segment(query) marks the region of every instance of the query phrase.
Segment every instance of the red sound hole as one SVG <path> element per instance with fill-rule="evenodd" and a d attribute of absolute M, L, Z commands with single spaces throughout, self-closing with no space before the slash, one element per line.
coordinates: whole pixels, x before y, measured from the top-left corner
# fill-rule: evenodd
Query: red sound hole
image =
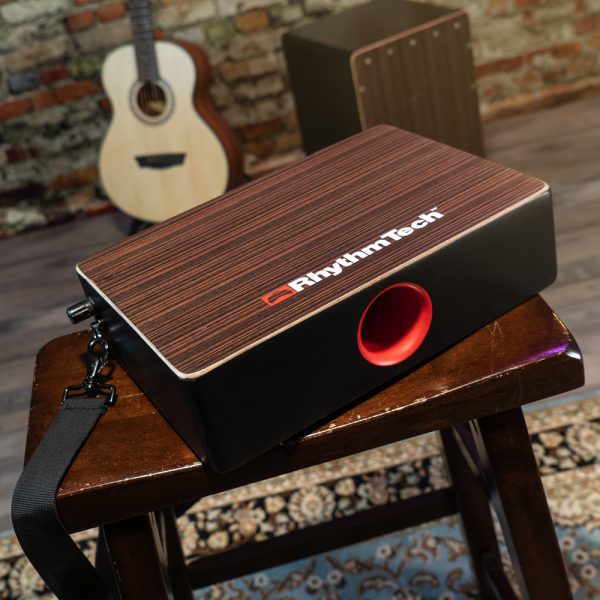
<path fill-rule="evenodd" d="M 389 366 L 397 364 L 407 359 L 420 347 L 430 328 L 432 317 L 432 304 L 429 295 L 421 286 L 411 283 L 400 283 L 391 286 L 379 293 L 366 308 L 359 323 L 357 339 L 360 352 L 367 361 L 378 366 Z"/>

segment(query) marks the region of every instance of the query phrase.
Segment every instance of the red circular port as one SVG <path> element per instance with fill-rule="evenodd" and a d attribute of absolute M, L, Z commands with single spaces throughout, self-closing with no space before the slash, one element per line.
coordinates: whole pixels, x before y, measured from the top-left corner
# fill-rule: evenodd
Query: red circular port
<path fill-rule="evenodd" d="M 432 304 L 428 293 L 419 285 L 412 283 L 398 283 L 387 288 L 378 294 L 369 304 L 363 313 L 358 328 L 357 339 L 360 352 L 367 361 L 378 366 L 388 366 L 395 365 L 407 359 L 420 347 L 430 328 L 432 317 Z"/>

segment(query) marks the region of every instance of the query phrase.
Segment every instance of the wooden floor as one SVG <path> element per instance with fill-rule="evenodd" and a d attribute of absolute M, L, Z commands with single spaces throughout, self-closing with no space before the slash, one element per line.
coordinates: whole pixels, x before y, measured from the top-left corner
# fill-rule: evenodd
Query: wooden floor
<path fill-rule="evenodd" d="M 579 341 L 586 361 L 587 383 L 584 392 L 600 389 L 600 97 L 583 100 L 544 111 L 494 122 L 485 127 L 486 147 L 489 158 L 537 176 L 550 182 L 554 192 L 559 260 L 559 278 L 543 295 L 561 316 Z M 33 364 L 36 351 L 49 339 L 74 330 L 65 317 L 65 307 L 81 299 L 82 295 L 73 267 L 78 260 L 124 236 L 128 227 L 128 220 L 116 213 L 29 233 L 0 243 L 0 531 L 11 526 L 8 517 L 11 491 L 21 468 Z"/>

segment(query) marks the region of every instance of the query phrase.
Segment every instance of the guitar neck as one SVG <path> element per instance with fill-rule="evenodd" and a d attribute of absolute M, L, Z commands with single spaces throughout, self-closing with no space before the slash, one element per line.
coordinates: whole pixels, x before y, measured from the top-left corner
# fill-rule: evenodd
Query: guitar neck
<path fill-rule="evenodd" d="M 154 39 L 151 12 L 150 0 L 129 0 L 130 18 L 136 57 L 136 61 L 139 80 L 145 82 L 158 80 L 159 78 Z"/>

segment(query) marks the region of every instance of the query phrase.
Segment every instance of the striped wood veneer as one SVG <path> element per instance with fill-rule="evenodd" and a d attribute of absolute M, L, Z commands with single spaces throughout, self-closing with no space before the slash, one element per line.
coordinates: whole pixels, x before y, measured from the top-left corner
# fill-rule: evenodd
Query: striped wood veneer
<path fill-rule="evenodd" d="M 196 377 L 376 280 L 489 220 L 545 192 L 546 183 L 502 166 L 418 136 L 386 126 L 379 126 L 357 135 L 268 176 L 262 178 L 115 245 L 79 263 L 78 272 L 117 308 L 180 377 Z M 328 278 L 276 306 L 268 307 L 259 297 L 311 271 L 325 268 L 345 253 L 357 251 L 391 229 L 408 225 L 421 214 L 436 207 L 445 217 L 344 270 L 339 276 Z"/>

